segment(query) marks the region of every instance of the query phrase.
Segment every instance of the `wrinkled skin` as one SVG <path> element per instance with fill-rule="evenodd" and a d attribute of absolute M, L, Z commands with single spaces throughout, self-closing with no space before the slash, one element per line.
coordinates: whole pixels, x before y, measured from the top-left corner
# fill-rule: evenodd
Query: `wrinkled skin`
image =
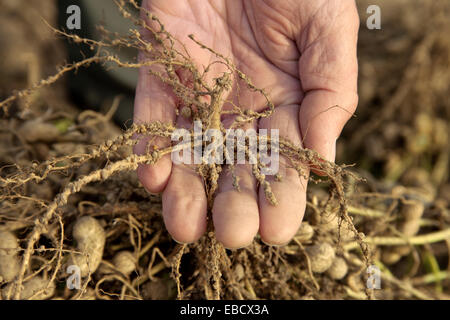
<path fill-rule="evenodd" d="M 198 40 L 233 60 L 236 66 L 248 76 L 256 86 L 265 89 L 276 106 L 273 116 L 253 124 L 255 128 L 279 129 L 280 135 L 299 145 L 313 149 L 330 161 L 334 161 L 336 140 L 345 124 L 357 106 L 357 67 L 356 48 L 359 19 L 354 1 L 346 0 L 218 0 L 212 1 L 144 0 L 143 6 L 158 16 L 168 31 L 185 44 L 191 56 L 200 68 L 217 59 L 212 54 L 200 48 L 188 38 L 188 34 L 194 34 Z M 285 159 L 280 157 L 281 182 L 268 178 L 279 203 L 276 207 L 269 204 L 262 189 L 257 186 L 249 165 L 238 165 L 236 173 L 240 176 L 241 193 L 233 189 L 231 176 L 227 170 L 222 171 L 213 209 L 213 220 L 218 240 L 228 248 L 239 248 L 250 244 L 258 232 L 265 243 L 272 245 L 284 245 L 294 236 L 301 223 L 305 209 L 307 180 L 300 177 L 294 169 L 285 167 Z M 153 166 L 141 165 L 138 170 L 139 179 L 149 192 L 163 192 L 163 214 L 166 227 L 176 241 L 185 243 L 197 241 L 206 231 L 207 202 L 202 180 L 187 166 L 173 165 L 169 155 Z M 140 71 L 136 96 L 134 122 L 168 121 L 181 124 L 175 113 L 177 102 L 171 91 L 148 73 L 144 66 Z M 240 82 L 239 106 L 259 110 L 265 109 L 265 100 L 261 95 L 244 90 Z M 219 77 L 225 69 L 217 64 L 209 78 Z M 136 153 L 144 153 L 147 140 L 143 139 L 135 148 Z M 236 83 L 227 98 L 236 100 Z M 170 141 L 158 140 L 158 146 L 168 145 Z M 337 105 L 343 108 L 330 108 Z"/>

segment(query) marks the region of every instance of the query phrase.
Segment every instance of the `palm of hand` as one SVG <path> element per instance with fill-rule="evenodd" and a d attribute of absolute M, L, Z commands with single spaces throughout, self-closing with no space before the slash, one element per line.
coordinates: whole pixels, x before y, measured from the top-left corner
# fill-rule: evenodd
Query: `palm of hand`
<path fill-rule="evenodd" d="M 159 17 L 169 32 L 184 43 L 190 55 L 201 69 L 217 59 L 213 54 L 201 48 L 186 37 L 192 33 L 199 41 L 232 60 L 236 67 L 247 75 L 257 87 L 266 89 L 277 109 L 272 117 L 252 124 L 256 128 L 278 129 L 281 135 L 297 144 L 305 142 L 306 146 L 314 149 L 333 161 L 333 144 L 348 117 L 345 112 L 337 111 L 321 114 L 325 109 L 337 104 L 343 105 L 352 111 L 356 105 L 356 59 L 355 54 L 356 34 L 354 5 L 346 6 L 340 1 L 295 1 L 220 1 L 147 1 L 148 9 Z M 238 165 L 235 173 L 240 176 L 241 193 L 233 188 L 230 175 L 224 172 L 220 178 L 219 189 L 213 206 L 213 217 L 217 238 L 228 248 L 242 247 L 250 243 L 258 231 L 265 242 L 272 244 L 284 244 L 292 238 L 300 225 L 305 208 L 306 180 L 286 165 L 284 159 L 280 159 L 280 172 L 283 177 L 281 182 L 269 179 L 279 203 L 276 207 L 269 204 L 265 198 L 263 190 L 259 190 L 248 165 Z M 172 164 L 168 158 L 154 166 L 141 166 L 137 172 L 141 181 L 148 190 L 155 192 L 163 190 L 163 215 L 168 230 L 176 240 L 183 242 L 196 241 L 206 229 L 206 200 L 202 182 L 189 168 Z M 136 99 L 135 121 L 176 120 L 174 112 L 175 102 L 168 108 L 167 103 L 170 93 L 154 80 L 150 79 L 143 68 L 140 76 Z M 266 101 L 262 95 L 246 90 L 240 90 L 241 84 L 235 83 L 228 97 L 242 107 L 260 111 L 265 107 Z M 226 70 L 224 65 L 215 64 L 209 75 L 210 81 Z M 324 22 L 328 18 L 341 27 L 331 31 Z M 340 44 L 335 38 L 337 32 L 344 32 L 351 31 Z M 342 14 L 353 19 L 348 22 L 342 21 L 337 16 Z M 142 153 L 142 144 L 135 149 Z M 342 59 L 336 56 L 344 53 Z"/>

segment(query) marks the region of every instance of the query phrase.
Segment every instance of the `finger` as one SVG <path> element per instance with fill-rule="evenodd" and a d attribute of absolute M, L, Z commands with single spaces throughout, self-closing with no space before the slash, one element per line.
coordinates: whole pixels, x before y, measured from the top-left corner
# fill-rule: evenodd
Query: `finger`
<path fill-rule="evenodd" d="M 235 160 L 234 174 L 238 179 L 239 191 L 233 185 L 233 175 L 229 168 L 223 170 L 220 176 L 218 192 L 215 198 L 212 211 L 215 230 L 217 239 L 227 248 L 232 249 L 241 248 L 251 244 L 258 231 L 259 225 L 259 215 L 256 179 L 252 175 L 251 164 L 237 164 Z M 243 130 L 256 129 L 256 123 L 244 125 Z M 223 122 L 225 126 L 232 121 L 227 120 Z"/>
<path fill-rule="evenodd" d="M 197 241 L 206 231 L 207 201 L 202 180 L 198 174 L 193 170 L 193 167 L 181 164 L 174 164 L 170 178 L 162 196 L 163 208 L 163 214 L 165 225 L 169 233 L 177 242 L 184 243 L 189 243 Z"/>
<path fill-rule="evenodd" d="M 202 179 L 195 170 L 193 149 L 190 153 L 190 163 L 178 163 L 179 160 L 183 159 L 183 151 L 180 152 L 180 157 L 178 161 L 173 161 L 171 174 L 162 196 L 163 210 L 163 216 L 166 228 L 175 241 L 182 243 L 189 243 L 197 241 L 203 235 L 206 230 L 207 223 L 207 200 Z M 192 122 L 181 116 L 177 118 L 177 127 L 180 130 L 192 128 Z"/>
<path fill-rule="evenodd" d="M 157 78 L 149 73 L 150 68 L 145 66 L 140 68 L 138 82 L 136 92 L 134 110 L 134 123 L 138 124 L 159 121 L 166 123 L 174 123 L 176 115 L 175 111 L 176 99 L 170 88 Z M 138 177 L 141 182 L 146 189 L 151 192 L 161 192 L 166 185 L 171 171 L 172 165 L 170 155 L 164 155 L 156 164 L 152 165 L 140 164 L 137 171 Z M 148 136 L 137 136 L 138 142 L 134 147 L 134 152 L 139 155 L 147 153 L 153 146 L 160 147 L 170 146 L 170 139 Z M 144 54 L 140 54 L 140 61 L 145 61 Z"/>
<path fill-rule="evenodd" d="M 217 239 L 228 249 L 235 249 L 244 247 L 251 244 L 258 231 L 259 225 L 259 212 L 257 200 L 257 189 L 255 179 L 251 173 L 251 166 L 248 164 L 241 164 L 235 166 L 234 172 L 239 179 L 239 192 L 233 185 L 233 178 L 230 170 L 224 170 L 219 181 L 220 185 L 217 196 L 215 198 L 212 211 L 215 230 Z"/>
<path fill-rule="evenodd" d="M 334 161 L 336 152 L 336 142 L 345 124 L 355 111 L 358 102 L 357 89 L 357 74 L 358 70 L 356 50 L 359 21 L 358 15 L 354 1 L 342 2 L 329 1 L 334 10 L 322 10 L 316 15 L 308 28 L 301 34 L 298 43 L 301 53 L 299 61 L 299 72 L 302 86 L 305 96 L 300 108 L 299 117 L 302 136 L 305 147 L 315 150 L 327 160 Z"/>
<path fill-rule="evenodd" d="M 276 198 L 278 203 L 275 207 L 267 199 L 263 188 L 259 187 L 259 199 L 260 221 L 259 232 L 262 240 L 266 243 L 272 245 L 284 245 L 290 241 L 297 231 L 303 218 L 306 202 L 306 198 L 307 178 L 305 177 L 300 177 L 295 169 L 291 168 L 288 159 L 280 155 L 278 172 L 281 177 L 281 181 L 277 181 L 274 176 L 266 176 L 267 181 L 270 183 L 272 191 Z M 259 123 L 259 129 L 275 129 L 279 129 L 279 136 L 289 140 L 296 145 L 301 145 L 299 124 L 297 120 L 299 108 L 298 105 L 278 106 L 271 117 L 261 119 Z M 305 175 L 307 176 L 308 172 L 305 167 Z"/>

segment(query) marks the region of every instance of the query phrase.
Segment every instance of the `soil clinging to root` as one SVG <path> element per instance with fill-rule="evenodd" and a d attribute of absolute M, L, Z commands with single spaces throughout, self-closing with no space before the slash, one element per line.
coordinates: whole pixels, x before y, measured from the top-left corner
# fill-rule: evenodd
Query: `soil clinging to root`
<path fill-rule="evenodd" d="M 248 248 L 230 251 L 217 242 L 211 221 L 206 235 L 197 243 L 184 245 L 174 243 L 163 227 L 160 195 L 147 193 L 138 181 L 135 172 L 139 163 L 152 164 L 183 145 L 179 144 L 163 148 L 149 147 L 147 154 L 135 155 L 131 150 L 138 136 L 169 138 L 177 127 L 170 123 L 134 124 L 122 132 L 111 121 L 118 99 L 112 101 L 108 112 L 76 111 L 65 96 L 61 78 L 67 73 L 95 64 L 106 64 L 124 68 L 155 66 L 150 72 L 171 88 L 183 106 L 181 113 L 191 121 L 199 120 L 208 125 L 203 130 L 215 129 L 227 134 L 219 118 L 224 113 L 236 116 L 231 126 L 238 128 L 261 117 L 270 117 L 275 107 L 263 88 L 259 88 L 226 57 L 201 43 L 192 35 L 190 40 L 216 57 L 214 64 L 221 63 L 226 71 L 209 83 L 209 66 L 200 71 L 178 41 L 164 27 L 155 15 L 144 11 L 147 18 L 134 20 L 137 27 L 125 36 L 109 33 L 103 28 L 104 40 L 96 41 L 79 37 L 51 27 L 52 18 L 48 17 L 45 27 L 48 32 L 91 47 L 94 55 L 81 61 L 64 65 L 53 75 L 32 63 L 42 66 L 45 61 L 42 56 L 30 54 L 29 68 L 21 71 L 29 76 L 33 70 L 41 70 L 23 84 L 18 76 L 18 90 L 13 91 L 1 83 L 7 93 L 0 101 L 2 115 L 0 134 L 0 286 L 2 299 L 319 299 L 415 298 L 420 299 L 448 298 L 450 219 L 448 213 L 449 199 L 442 190 L 449 191 L 448 172 L 448 144 L 440 134 L 450 132 L 444 121 L 432 129 L 429 125 L 430 113 L 415 119 L 417 130 L 408 134 L 423 142 L 421 150 L 407 149 L 410 154 L 428 153 L 432 160 L 431 177 L 425 173 L 399 172 L 401 161 L 414 161 L 403 154 L 392 153 L 392 159 L 372 157 L 362 163 L 367 166 L 383 162 L 389 181 L 384 182 L 358 168 L 328 162 L 314 152 L 280 138 L 279 151 L 302 177 L 307 167 L 313 167 L 323 175 L 309 178 L 311 185 L 304 222 L 291 242 L 285 247 L 268 247 L 257 238 Z M 416 85 L 438 77 L 449 78 L 450 72 L 443 56 L 450 54 L 450 45 L 439 16 L 431 9 L 435 31 L 415 37 L 404 50 L 391 39 L 394 49 L 409 56 L 413 65 L 404 72 L 402 81 L 380 110 L 382 119 L 389 119 L 389 113 L 411 94 L 425 101 L 430 93 Z M 240 90 L 250 90 L 263 96 L 268 106 L 263 112 L 247 111 L 236 105 L 230 110 L 224 110 L 222 95 L 233 83 L 239 83 Z M 233 168 L 203 162 L 194 168 L 205 182 L 209 210 L 211 210 L 220 170 L 231 170 L 235 187 L 239 189 L 239 177 L 234 174 Z M 343 134 L 349 150 L 358 150 L 378 137 L 379 124 L 375 121 L 350 140 Z M 109 52 L 110 47 L 132 47 L 146 53 L 144 62 L 123 61 Z M 277 205 L 276 197 L 261 171 L 264 165 L 259 159 L 251 170 L 272 205 Z M 79 265 L 82 278 L 77 291 L 67 286 L 73 264 Z M 117 1 L 118 9 L 125 19 L 134 19 L 128 11 L 129 6 L 139 7 L 134 1 Z M 386 143 L 385 149 L 404 133 L 398 132 L 400 125 L 380 143 Z M 378 271 L 384 290 L 373 290 L 369 283 Z M 418 176 L 431 185 L 428 189 L 406 185 L 409 179 L 417 182 Z M 362 102 L 374 103 L 376 93 L 364 87 Z M 187 85 L 180 80 L 175 70 L 188 74 L 193 85 Z M 448 108 L 447 101 L 430 101 L 430 107 Z M 363 60 L 362 74 L 370 73 L 370 60 Z M 446 91 L 440 86 L 429 88 L 435 95 Z M 56 96 L 49 86 L 62 93 Z M 19 10 L 4 4 L 6 10 Z M 443 3 L 440 11 L 449 9 Z"/>

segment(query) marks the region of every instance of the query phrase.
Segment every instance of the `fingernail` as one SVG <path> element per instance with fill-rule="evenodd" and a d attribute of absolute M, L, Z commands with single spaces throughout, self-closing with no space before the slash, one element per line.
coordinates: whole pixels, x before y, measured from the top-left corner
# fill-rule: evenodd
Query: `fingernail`
<path fill-rule="evenodd" d="M 335 162 L 336 152 L 336 147 L 337 139 L 333 141 L 335 142 L 333 143 L 332 143 L 329 155 L 327 158 L 327 160 L 331 162 Z"/>
<path fill-rule="evenodd" d="M 225 246 L 223 247 L 227 250 L 234 251 L 246 248 L 248 246 L 243 246 L 234 248 L 230 248 Z"/>
<path fill-rule="evenodd" d="M 287 242 L 283 244 L 273 244 L 266 242 L 262 239 L 261 238 L 261 242 L 267 246 L 276 247 L 274 248 L 283 247 L 289 244 L 291 240 L 290 240 Z"/>
<path fill-rule="evenodd" d="M 178 244 L 183 245 L 189 244 L 190 243 L 184 242 L 179 241 L 172 237 L 172 240 Z"/>

